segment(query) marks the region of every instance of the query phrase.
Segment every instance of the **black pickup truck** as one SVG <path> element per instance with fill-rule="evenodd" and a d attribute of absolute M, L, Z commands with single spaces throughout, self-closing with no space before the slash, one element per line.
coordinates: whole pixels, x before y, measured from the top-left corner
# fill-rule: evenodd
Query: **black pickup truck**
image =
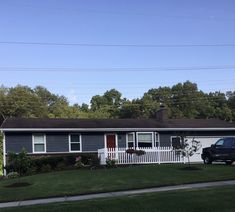
<path fill-rule="evenodd" d="M 211 147 L 203 148 L 201 156 L 204 162 L 204 164 L 210 164 L 214 161 L 220 161 L 224 162 L 228 165 L 231 165 L 235 160 L 235 137 L 227 137 L 219 139 L 215 144 L 210 145 L 212 146 Z"/>

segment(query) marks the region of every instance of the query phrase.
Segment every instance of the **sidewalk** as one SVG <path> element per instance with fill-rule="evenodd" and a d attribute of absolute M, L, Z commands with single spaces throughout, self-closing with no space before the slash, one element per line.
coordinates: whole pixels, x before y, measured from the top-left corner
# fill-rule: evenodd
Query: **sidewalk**
<path fill-rule="evenodd" d="M 203 188 L 216 187 L 234 185 L 235 185 L 235 180 L 231 180 L 229 181 L 219 181 L 215 182 L 199 183 L 180 185 L 174 186 L 170 186 L 151 188 L 141 189 L 122 191 L 93 194 L 81 195 L 65 197 L 60 197 L 50 198 L 40 199 L 30 200 L 18 201 L 12 202 L 0 203 L 0 208 L 23 206 L 42 204 L 54 203 L 70 201 L 75 201 L 88 200 L 100 198 L 105 198 L 118 197 L 137 194 L 154 193 L 154 192 L 171 191 L 177 190 L 196 189 Z"/>

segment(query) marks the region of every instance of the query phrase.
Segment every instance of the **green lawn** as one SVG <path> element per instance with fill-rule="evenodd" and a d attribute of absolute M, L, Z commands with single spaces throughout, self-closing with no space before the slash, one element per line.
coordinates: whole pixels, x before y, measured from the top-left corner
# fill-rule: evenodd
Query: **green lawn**
<path fill-rule="evenodd" d="M 80 194 L 100 192 L 149 187 L 158 186 L 178 184 L 196 182 L 222 180 L 231 179 L 235 179 L 235 166 L 215 165 L 211 165 L 207 166 L 203 165 L 196 165 L 203 170 L 191 171 L 184 171 L 179 169 L 187 165 L 179 164 L 163 165 L 152 165 L 132 166 L 123 168 L 92 170 L 78 170 L 55 172 L 24 177 L 20 180 L 23 182 L 27 182 L 32 184 L 31 186 L 19 188 L 7 188 L 4 186 L 17 182 L 17 179 L 0 180 L 0 201 L 8 201 L 39 198 L 54 196 L 60 196 Z"/>
<path fill-rule="evenodd" d="M 197 190 L 183 191 L 165 192 L 148 194 L 142 195 L 130 196 L 118 198 L 104 199 L 99 199 L 86 201 L 76 202 L 59 203 L 53 204 L 22 207 L 15 208 L 1 209 L 2 212 L 9 212 L 13 211 L 22 212 L 44 212 L 51 211 L 49 212 L 66 211 L 75 212 L 75 211 L 98 212 L 108 212 L 112 211 L 113 212 L 145 211 L 152 212 L 150 211 L 159 212 L 196 212 L 200 211 L 207 212 L 233 212 L 235 209 L 235 186 L 230 187 L 214 188 Z"/>

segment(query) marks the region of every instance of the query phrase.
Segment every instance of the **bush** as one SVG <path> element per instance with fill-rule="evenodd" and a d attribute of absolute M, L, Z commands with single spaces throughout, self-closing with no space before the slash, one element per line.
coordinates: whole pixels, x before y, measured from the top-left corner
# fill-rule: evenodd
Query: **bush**
<path fill-rule="evenodd" d="M 44 165 L 41 167 L 41 172 L 50 172 L 52 169 L 52 167 L 48 164 Z"/>
<path fill-rule="evenodd" d="M 107 168 L 112 168 L 116 167 L 115 164 L 116 164 L 116 160 L 114 159 L 107 158 L 106 160 L 106 164 Z"/>
<path fill-rule="evenodd" d="M 20 176 L 18 172 L 10 172 L 7 174 L 7 178 L 11 179 L 18 178 Z"/>
<path fill-rule="evenodd" d="M 99 159 L 97 154 L 92 153 L 86 154 L 81 153 L 81 154 L 64 155 L 60 156 L 50 156 L 37 158 L 32 160 L 32 164 L 31 169 L 34 169 L 34 172 L 42 172 L 42 167 L 46 168 L 43 166 L 50 165 L 52 171 L 53 170 L 62 170 L 66 169 L 70 167 L 74 167 L 81 168 L 85 166 L 91 166 L 96 167 L 100 165 L 100 159 Z M 78 159 L 79 157 L 79 161 Z"/>
<path fill-rule="evenodd" d="M 76 158 L 76 162 L 74 166 L 77 168 L 81 168 L 85 166 L 84 165 L 82 162 L 82 158 L 83 157 L 79 156 L 77 157 Z"/>
<path fill-rule="evenodd" d="M 136 150 L 135 153 L 137 156 L 145 155 L 147 153 L 143 150 Z"/>
<path fill-rule="evenodd" d="M 91 160 L 90 158 L 89 165 L 91 165 L 92 167 L 96 167 L 100 166 L 100 157 L 99 159 L 98 154 L 94 155 L 92 155 Z"/>
<path fill-rule="evenodd" d="M 135 154 L 136 150 L 134 149 L 127 149 L 126 152 L 128 154 Z"/>
<path fill-rule="evenodd" d="M 66 166 L 74 166 L 74 165 L 76 162 L 76 155 L 67 155 L 63 157 L 63 160 Z"/>
<path fill-rule="evenodd" d="M 56 171 L 57 170 L 61 171 L 62 170 L 66 170 L 68 166 L 66 166 L 65 162 L 59 162 L 57 165 Z"/>
<path fill-rule="evenodd" d="M 100 159 L 99 159 L 97 154 L 92 153 L 92 154 L 78 154 L 54 156 L 41 156 L 38 158 L 28 157 L 25 150 L 18 154 L 18 155 L 14 153 L 9 153 L 8 160 L 8 165 L 5 167 L 8 173 L 11 172 L 17 172 L 21 175 L 27 175 L 34 174 L 42 172 L 48 172 L 54 170 L 64 170 L 70 168 L 74 168 L 74 166 L 78 168 L 81 168 L 85 166 L 89 166 L 96 167 L 100 165 Z"/>
<path fill-rule="evenodd" d="M 126 153 L 131 154 L 137 154 L 135 155 L 140 156 L 145 154 L 147 153 L 143 150 L 127 149 L 126 152 Z"/>
<path fill-rule="evenodd" d="M 27 155 L 27 153 L 25 149 L 24 149 L 18 154 L 16 154 L 12 152 L 8 153 L 8 161 L 9 165 L 6 167 L 5 167 L 7 171 L 15 172 L 19 173 L 20 176 L 25 175 L 29 172 L 31 165 L 31 160 Z"/>
<path fill-rule="evenodd" d="M 51 170 L 56 170 L 58 164 L 64 160 L 62 156 L 47 156 L 49 157 L 45 157 L 34 159 L 33 159 L 32 163 L 32 167 L 34 167 L 38 173 L 39 172 L 40 172 L 44 166 L 49 165 Z"/>

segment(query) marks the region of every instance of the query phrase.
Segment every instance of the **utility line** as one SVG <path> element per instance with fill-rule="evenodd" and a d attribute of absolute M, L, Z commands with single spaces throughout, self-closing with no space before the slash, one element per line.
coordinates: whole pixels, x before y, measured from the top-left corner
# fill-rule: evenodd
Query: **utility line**
<path fill-rule="evenodd" d="M 105 43 L 70 43 L 50 42 L 34 42 L 14 41 L 0 41 L 0 44 L 9 45 L 30 45 L 49 46 L 71 46 L 90 47 L 126 47 L 155 48 L 179 48 L 198 47 L 235 47 L 235 43 L 222 43 L 214 44 L 216 43 L 208 44 L 202 44 L 204 43 L 198 44 L 125 44 Z"/>
<path fill-rule="evenodd" d="M 48 67 L 48 68 L 44 67 L 40 68 L 26 67 L 0 67 L 0 71 L 3 72 L 9 72 L 7 71 L 18 72 L 16 71 L 23 72 L 29 71 L 38 72 L 122 72 L 120 71 L 129 72 L 146 72 L 151 72 L 172 71 L 176 71 L 203 70 L 224 70 L 235 69 L 235 65 L 223 65 L 219 66 L 201 66 L 171 67 L 134 67 L 130 68 L 126 67 L 114 68 L 115 67 L 105 68 L 85 68 L 57 67 L 52 68 Z"/>

